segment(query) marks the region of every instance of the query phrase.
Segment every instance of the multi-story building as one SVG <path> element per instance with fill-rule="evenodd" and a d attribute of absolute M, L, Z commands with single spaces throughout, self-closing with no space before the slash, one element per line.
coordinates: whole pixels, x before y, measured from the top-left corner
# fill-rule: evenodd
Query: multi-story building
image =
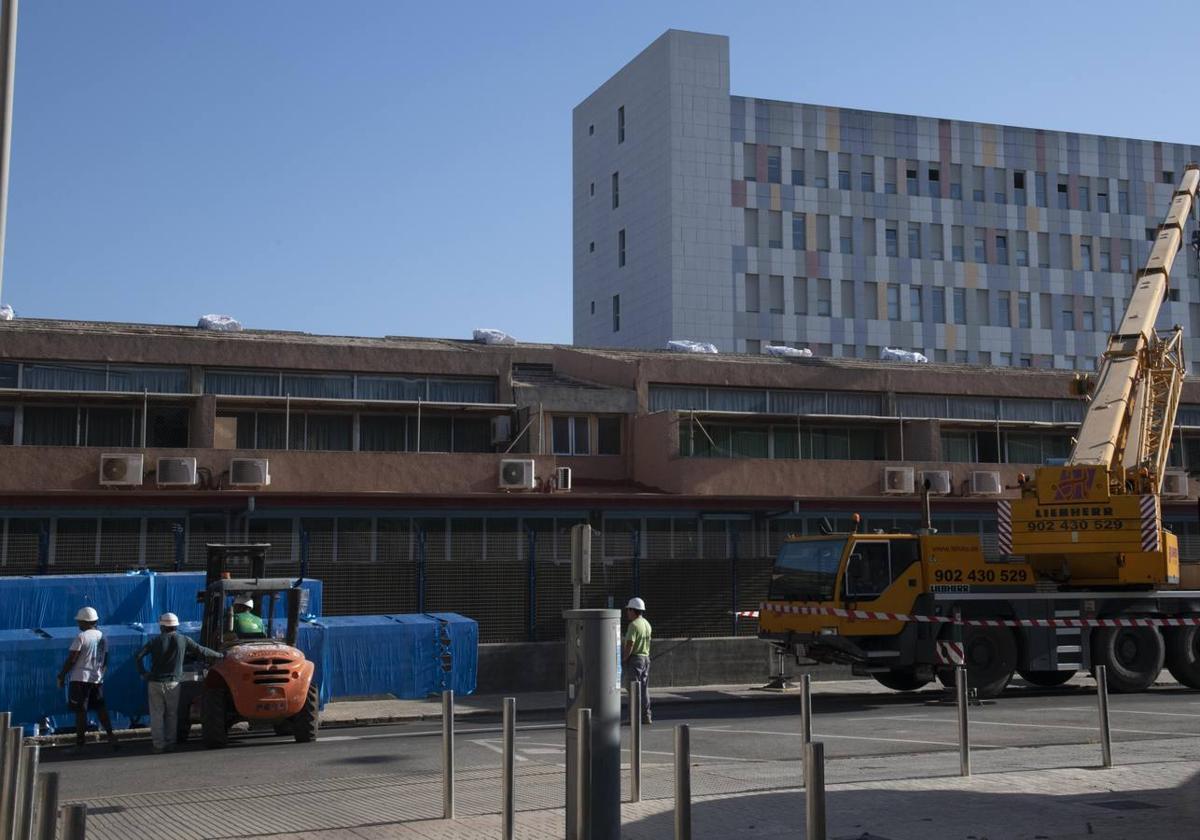
<path fill-rule="evenodd" d="M 727 37 L 669 30 L 578 105 L 573 115 L 574 341 L 583 346 L 662 348 L 668 339 L 710 340 L 723 351 L 758 353 L 767 343 L 809 347 L 820 357 L 876 358 L 884 346 L 921 350 L 933 361 L 1037 368 L 1092 369 L 1126 303 L 1135 269 L 1140 268 L 1186 163 L 1200 160 L 1200 147 L 731 96 Z M 1200 290 L 1194 253 L 1178 263 L 1159 326 L 1183 325 L 1189 366 L 1200 360 Z"/>
<path fill-rule="evenodd" d="M 605 607 L 638 593 L 653 605 L 656 634 L 691 637 L 754 633 L 732 611 L 754 608 L 765 593 L 772 555 L 788 533 L 817 533 L 824 519 L 845 529 L 853 512 L 863 514 L 866 528 L 914 528 L 920 523 L 919 482 L 927 474 L 938 490 L 933 523 L 945 532 L 977 534 L 994 553 L 995 503 L 1022 471 L 1066 453 L 1082 404 L 1065 396 L 1072 376 L 1061 372 L 821 359 L 694 355 L 527 344 L 492 346 L 453 340 L 331 337 L 285 332 L 210 333 L 195 328 L 25 320 L 0 323 L 0 574 L 202 568 L 205 542 L 250 539 L 270 542 L 272 561 L 324 581 L 326 613 L 376 613 L 451 610 L 477 618 L 486 642 L 558 639 L 563 605 L 570 603 L 569 527 L 587 521 L 602 533 L 584 604 Z M 1186 383 L 1172 465 L 1200 471 L 1200 382 Z M 1165 507 L 1168 522 L 1181 535 L 1185 558 L 1200 559 L 1194 496 L 1175 481 Z"/>

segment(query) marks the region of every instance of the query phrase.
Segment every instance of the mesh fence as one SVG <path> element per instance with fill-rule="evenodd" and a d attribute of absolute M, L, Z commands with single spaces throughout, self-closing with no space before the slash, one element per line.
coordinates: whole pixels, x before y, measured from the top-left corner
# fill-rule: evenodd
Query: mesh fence
<path fill-rule="evenodd" d="M 0 574 L 119 572 L 134 568 L 203 570 L 206 543 L 245 540 L 271 543 L 267 565 L 278 575 L 299 571 L 324 583 L 324 612 L 329 615 L 455 611 L 479 621 L 482 642 L 552 641 L 564 635 L 562 611 L 572 605 L 570 528 L 585 521 L 579 517 L 393 516 L 265 516 L 200 513 L 184 516 L 118 517 L 0 517 Z M 619 608 L 634 594 L 646 599 L 657 637 L 694 637 L 756 634 L 756 622 L 735 620 L 736 610 L 754 610 L 767 594 L 773 557 L 788 535 L 820 533 L 823 518 L 711 516 L 616 516 L 604 519 L 593 543 L 592 581 L 581 589 L 581 605 L 586 608 Z M 995 542 L 993 521 L 959 518 L 937 523 L 944 532 L 978 534 L 986 548 Z M 870 516 L 863 528 L 888 530 L 916 526 L 908 517 Z M 1185 560 L 1193 547 L 1200 556 L 1200 536 L 1188 533 L 1183 541 Z M 849 519 L 830 519 L 832 528 L 849 528 Z"/>

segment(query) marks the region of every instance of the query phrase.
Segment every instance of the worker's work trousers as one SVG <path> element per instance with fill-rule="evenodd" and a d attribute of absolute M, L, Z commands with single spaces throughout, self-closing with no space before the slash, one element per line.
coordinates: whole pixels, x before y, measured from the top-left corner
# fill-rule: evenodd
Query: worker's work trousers
<path fill-rule="evenodd" d="M 153 748 L 159 751 L 175 744 L 176 739 L 180 685 L 177 681 L 165 682 L 149 681 L 148 686 L 148 696 L 152 742 Z"/>
<path fill-rule="evenodd" d="M 646 655 L 631 655 L 626 662 L 626 670 L 625 679 L 630 691 L 630 712 L 632 716 L 632 694 L 635 684 L 640 687 L 642 702 L 642 721 L 647 723 L 651 722 L 651 710 L 650 697 L 648 691 L 648 679 L 650 668 L 650 657 Z"/>

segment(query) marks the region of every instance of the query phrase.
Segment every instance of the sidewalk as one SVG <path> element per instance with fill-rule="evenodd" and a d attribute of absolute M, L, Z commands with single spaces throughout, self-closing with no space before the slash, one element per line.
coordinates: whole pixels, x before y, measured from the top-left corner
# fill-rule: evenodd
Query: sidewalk
<path fill-rule="evenodd" d="M 958 778 L 956 756 L 944 753 L 846 758 L 826 762 L 828 835 L 831 840 L 1106 840 L 1190 837 L 1200 822 L 1200 737 L 1121 743 L 1115 770 L 1098 769 L 1098 750 L 1094 744 L 987 750 L 974 755 L 975 776 Z M 90 801 L 89 836 L 98 840 L 127 840 L 170 835 L 176 839 L 272 837 L 276 840 L 478 840 L 500 837 L 498 769 L 486 768 L 458 774 L 457 821 L 440 820 L 441 782 L 437 775 L 385 774 L 282 784 L 271 784 L 114 797 Z M 796 761 L 695 762 L 692 771 L 694 838 L 796 838 L 804 836 L 804 792 L 795 786 L 800 769 Z M 564 837 L 562 767 L 518 764 L 516 836 L 533 840 Z M 669 761 L 645 765 L 642 803 L 627 803 L 627 777 L 621 812 L 623 839 L 652 840 L 673 836 L 673 770 Z"/>

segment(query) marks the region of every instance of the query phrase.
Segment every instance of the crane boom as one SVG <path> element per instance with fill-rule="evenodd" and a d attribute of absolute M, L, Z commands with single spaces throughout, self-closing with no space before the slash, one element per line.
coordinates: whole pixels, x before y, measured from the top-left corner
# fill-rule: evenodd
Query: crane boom
<path fill-rule="evenodd" d="M 1200 188 L 1200 165 L 1188 165 L 1158 232 L 1145 267 L 1138 272 L 1129 303 L 1103 354 L 1093 390 L 1070 455 L 1062 466 L 1040 466 L 1032 479 L 1020 479 L 1021 499 L 999 503 L 998 530 L 1001 552 L 1023 556 L 1040 575 L 1064 583 L 1107 586 L 1158 585 L 1178 582 L 1178 540 L 1162 527 L 1160 492 L 1184 376 L 1179 327 L 1161 335 L 1154 328 L 1163 301 L 1167 298 L 1171 268 L 1184 240 L 1184 228 Z"/>

